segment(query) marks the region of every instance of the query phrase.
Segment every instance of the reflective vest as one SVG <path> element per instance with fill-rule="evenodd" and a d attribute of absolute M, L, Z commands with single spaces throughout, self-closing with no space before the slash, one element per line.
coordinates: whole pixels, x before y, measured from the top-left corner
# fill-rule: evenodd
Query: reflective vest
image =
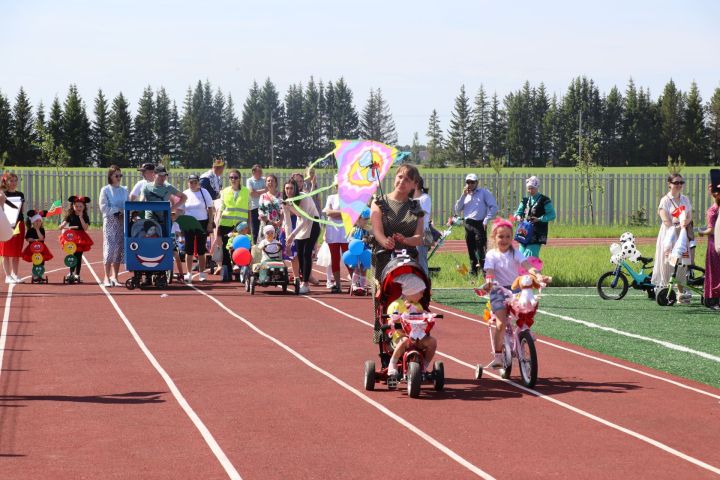
<path fill-rule="evenodd" d="M 248 221 L 249 190 L 245 188 L 241 188 L 235 199 L 235 192 L 230 186 L 221 191 L 221 196 L 223 207 L 220 220 L 220 226 L 233 227 L 242 221 Z"/>

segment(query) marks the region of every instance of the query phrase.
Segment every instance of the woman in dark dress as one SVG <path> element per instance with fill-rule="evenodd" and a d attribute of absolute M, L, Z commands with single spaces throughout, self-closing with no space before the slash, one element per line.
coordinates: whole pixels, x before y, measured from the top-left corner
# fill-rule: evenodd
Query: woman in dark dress
<path fill-rule="evenodd" d="M 720 209 L 720 186 L 716 185 L 708 185 L 708 191 L 713 199 L 713 203 L 706 212 L 706 229 L 698 232 L 699 236 L 708 235 L 708 241 L 705 266 L 704 296 L 704 305 L 714 310 L 720 310 L 720 256 L 715 247 L 714 231 Z"/>

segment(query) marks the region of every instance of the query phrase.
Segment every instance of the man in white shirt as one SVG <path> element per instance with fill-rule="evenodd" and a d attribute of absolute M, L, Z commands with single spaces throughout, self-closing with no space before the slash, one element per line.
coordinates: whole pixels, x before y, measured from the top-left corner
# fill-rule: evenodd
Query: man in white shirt
<path fill-rule="evenodd" d="M 246 180 L 246 186 L 250 195 L 249 199 L 250 221 L 251 237 L 254 243 L 258 242 L 260 224 L 259 217 L 259 203 L 261 195 L 267 192 L 265 179 L 262 178 L 262 168 L 258 163 L 252 167 L 252 176 Z"/>
<path fill-rule="evenodd" d="M 498 210 L 495 198 L 489 190 L 478 187 L 478 178 L 476 174 L 472 173 L 466 176 L 466 187 L 455 205 L 455 211 L 459 214 L 464 216 L 465 235 L 471 267 L 471 274 L 477 276 L 478 270 L 484 267 L 487 242 L 486 227 L 488 222 L 495 216 Z"/>
<path fill-rule="evenodd" d="M 136 201 L 140 200 L 141 194 L 144 187 L 148 184 L 154 182 L 155 178 L 155 165 L 151 163 L 146 163 L 137 168 L 142 174 L 143 178 L 136 183 L 130 192 L 129 197 L 129 201 Z"/>

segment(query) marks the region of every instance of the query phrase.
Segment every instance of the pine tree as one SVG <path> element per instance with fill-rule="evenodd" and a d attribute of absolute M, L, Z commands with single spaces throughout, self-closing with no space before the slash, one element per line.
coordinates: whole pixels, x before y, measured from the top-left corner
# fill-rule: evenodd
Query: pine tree
<path fill-rule="evenodd" d="M 334 91 L 334 101 L 329 120 L 331 135 L 331 139 L 354 139 L 359 137 L 359 116 L 354 104 L 352 92 L 342 77 L 335 82 Z"/>
<path fill-rule="evenodd" d="M 327 147 L 327 141 L 323 135 L 324 128 L 321 107 L 323 93 L 315 84 L 313 77 L 311 77 L 305 90 L 303 98 L 303 118 L 306 129 L 304 137 L 304 147 L 306 158 L 304 158 L 304 163 L 309 162 L 319 157 Z"/>
<path fill-rule="evenodd" d="M 109 106 L 102 90 L 100 88 L 94 102 L 94 118 L 91 129 L 92 133 L 92 157 L 95 163 L 99 167 L 108 167 L 110 164 L 111 149 L 112 149 L 110 138 L 110 118 Z"/>
<path fill-rule="evenodd" d="M 657 103 L 652 101 L 649 89 L 645 90 L 641 88 L 638 93 L 637 101 L 638 109 L 638 121 L 637 125 L 638 139 L 640 146 L 637 160 L 638 164 L 644 166 L 665 164 L 667 157 L 663 157 L 663 151 L 661 143 L 661 139 L 658 133 L 661 128 L 661 122 L 659 109 Z"/>
<path fill-rule="evenodd" d="M 550 101 L 548 109 L 542 121 L 543 123 L 543 130 L 547 140 L 546 161 L 545 165 L 548 166 L 553 167 L 559 164 L 559 153 L 558 146 L 559 142 L 558 117 L 558 103 L 555 93 Z"/>
<path fill-rule="evenodd" d="M 602 120 L 600 143 L 600 148 L 598 154 L 598 161 L 600 165 L 615 166 L 624 165 L 624 153 L 622 150 L 622 127 L 624 103 L 622 96 L 617 87 L 613 86 L 608 95 L 602 98 Z"/>
<path fill-rule="evenodd" d="M 64 144 L 63 117 L 64 116 L 61 104 L 57 96 L 56 95 L 51 105 L 50 115 L 47 128 L 48 132 L 51 136 L 55 145 L 59 145 Z"/>
<path fill-rule="evenodd" d="M 443 167 L 445 161 L 444 146 L 445 142 L 437 111 L 433 109 L 429 122 L 426 134 L 428 141 L 427 147 L 428 153 L 428 166 L 433 167 Z"/>
<path fill-rule="evenodd" d="M 155 111 L 154 124 L 155 151 L 158 158 L 169 155 L 171 160 L 175 160 L 172 154 L 174 150 L 171 137 L 171 123 L 172 119 L 171 106 L 171 101 L 163 86 L 155 93 L 154 113 Z"/>
<path fill-rule="evenodd" d="M 483 166 L 487 164 L 487 141 L 489 121 L 489 107 L 488 100 L 482 83 L 475 98 L 473 112 L 471 127 L 471 154 L 473 158 L 478 159 L 479 165 Z"/>
<path fill-rule="evenodd" d="M 582 134 L 598 137 L 601 126 L 601 104 L 599 92 L 593 81 L 583 76 L 573 80 L 568 87 L 567 94 L 563 97 L 559 112 L 559 146 L 561 164 L 567 166 L 575 164 L 574 159 L 578 153 L 578 137 L 580 125 L 580 118 L 582 114 Z"/>
<path fill-rule="evenodd" d="M 284 100 L 285 108 L 285 136 L 283 140 L 284 146 L 282 164 L 288 166 L 298 165 L 300 159 L 306 158 L 305 142 L 306 124 L 304 117 L 304 93 L 302 84 L 291 84 L 288 89 Z"/>
<path fill-rule="evenodd" d="M 34 118 L 31 104 L 23 88 L 21 87 L 16 97 L 13 109 L 12 130 L 13 141 L 9 159 L 14 165 L 21 166 L 30 166 L 36 163 L 34 148 L 33 128 Z"/>
<path fill-rule="evenodd" d="M 169 128 L 169 149 L 167 153 L 170 157 L 172 165 L 181 165 L 186 166 L 183 163 L 183 147 L 185 143 L 185 139 L 184 139 L 176 103 L 173 100 L 171 110 Z"/>
<path fill-rule="evenodd" d="M 507 132 L 507 127 L 505 111 L 500 108 L 500 103 L 496 92 L 494 93 L 491 102 L 489 117 L 488 136 L 488 151 L 491 156 L 495 158 L 504 158 L 507 154 L 506 146 Z"/>
<path fill-rule="evenodd" d="M 700 165 L 704 164 L 707 158 L 708 146 L 708 140 L 707 131 L 704 118 L 704 111 L 699 91 L 696 83 L 693 81 L 685 101 L 686 107 L 684 114 L 682 127 L 683 135 L 682 155 L 683 159 L 687 165 Z"/>
<path fill-rule="evenodd" d="M 33 144 L 34 154 L 38 166 L 44 166 L 42 152 L 39 145 L 42 140 L 42 136 L 47 134 L 47 126 L 45 116 L 44 103 L 40 101 L 36 110 L 35 121 L 33 127 Z"/>
<path fill-rule="evenodd" d="M 133 137 L 134 145 L 135 163 L 139 165 L 146 163 L 156 163 L 159 158 L 156 154 L 155 121 L 155 115 L 154 94 L 151 87 L 147 86 L 144 90 L 138 104 L 138 109 L 134 121 Z"/>
<path fill-rule="evenodd" d="M 544 83 L 541 83 L 538 88 L 534 90 L 532 105 L 532 122 L 533 138 L 532 143 L 534 148 L 532 158 L 532 165 L 536 167 L 544 167 L 548 162 L 549 153 L 551 149 L 550 145 L 552 132 L 552 126 L 547 123 L 549 108 L 550 110 L 550 103 Z"/>
<path fill-rule="evenodd" d="M 709 138 L 710 158 L 713 165 L 720 165 L 720 87 L 717 87 L 715 90 L 708 106 L 708 116 Z"/>
<path fill-rule="evenodd" d="M 5 95 L 0 90 L 0 163 L 4 159 L 8 157 L 12 148 L 12 112 L 10 103 Z"/>
<path fill-rule="evenodd" d="M 260 89 L 256 81 L 253 84 L 245 101 L 241 118 L 241 138 L 240 161 L 242 166 L 250 166 L 257 162 L 261 154 L 260 151 L 262 139 L 261 122 L 263 113 L 260 96 Z"/>
<path fill-rule="evenodd" d="M 624 165 L 636 165 L 640 146 L 638 128 L 639 109 L 638 102 L 638 94 L 633 80 L 630 78 L 625 94 L 625 107 L 623 116 L 622 139 L 623 151 L 625 155 L 625 161 Z"/>
<path fill-rule="evenodd" d="M 363 111 L 360 123 L 360 136 L 365 139 L 381 142 L 389 145 L 393 145 L 397 144 L 397 136 L 394 121 L 390 112 L 389 106 L 382 96 L 382 92 L 380 88 L 376 90 L 370 90 L 370 94 L 367 104 Z"/>
<path fill-rule="evenodd" d="M 68 166 L 75 167 L 82 167 L 90 165 L 91 142 L 90 141 L 90 123 L 86 113 L 85 105 L 78 92 L 76 85 L 72 84 L 69 89 L 64 105 L 63 124 L 64 139 L 62 144 L 66 149 L 70 159 Z"/>
<path fill-rule="evenodd" d="M 239 144 L 240 124 L 235 112 L 234 101 L 229 93 L 222 113 L 223 121 L 223 134 L 222 132 L 224 149 L 221 154 L 229 165 L 238 165 L 239 159 Z"/>
<path fill-rule="evenodd" d="M 132 163 L 133 154 L 132 149 L 133 142 L 132 135 L 132 121 L 129 109 L 129 104 L 121 92 L 113 100 L 109 121 L 109 127 L 110 143 L 111 147 L 109 159 L 110 163 L 117 165 L 122 168 L 138 165 Z"/>
<path fill-rule="evenodd" d="M 508 165 L 521 166 L 528 166 L 533 165 L 533 157 L 535 149 L 534 141 L 535 131 L 533 124 L 533 93 L 529 86 L 529 82 L 525 82 L 523 89 L 506 96 L 504 101 L 507 118 L 507 143 Z"/>
<path fill-rule="evenodd" d="M 259 113 L 260 131 L 258 150 L 259 155 L 254 163 L 265 165 L 275 166 L 275 159 L 280 159 L 284 157 L 282 150 L 283 146 L 281 139 L 285 138 L 284 126 L 285 120 L 284 107 L 280 101 L 279 94 L 276 87 L 269 78 L 267 78 L 260 93 L 260 105 L 261 109 Z M 301 165 L 307 165 L 307 159 L 300 159 Z"/>
<path fill-rule="evenodd" d="M 661 139 L 663 147 L 663 158 L 669 157 L 676 160 L 680 154 L 683 141 L 682 134 L 684 103 L 683 94 L 677 88 L 672 78 L 666 85 L 662 95 L 659 100 L 659 106 L 661 122 Z"/>
<path fill-rule="evenodd" d="M 421 163 L 420 153 L 421 151 L 421 146 L 419 142 L 419 136 L 418 132 L 414 132 L 413 137 L 412 144 L 410 150 L 411 161 L 417 165 Z"/>
<path fill-rule="evenodd" d="M 464 169 L 472 161 L 471 138 L 472 110 L 470 106 L 470 101 L 466 94 L 464 85 L 461 85 L 460 94 L 456 97 L 453 113 L 451 113 L 450 128 L 448 134 L 448 151 L 451 161 L 461 164 Z"/>

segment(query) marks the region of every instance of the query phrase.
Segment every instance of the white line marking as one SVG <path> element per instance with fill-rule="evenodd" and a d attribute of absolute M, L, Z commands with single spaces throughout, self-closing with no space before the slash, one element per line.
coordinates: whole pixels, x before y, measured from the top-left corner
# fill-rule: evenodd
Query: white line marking
<path fill-rule="evenodd" d="M 108 291 L 101 283 L 99 278 L 88 261 L 84 259 L 88 268 L 98 283 L 98 285 L 105 294 L 138 345 L 150 362 L 166 383 L 178 403 L 190 419 L 201 434 L 207 444 L 227 473 L 229 478 L 236 480 L 242 480 L 240 475 L 225 454 L 205 425 L 183 396 L 179 389 L 169 375 L 160 364 L 144 343 L 130 322 Z"/>
<path fill-rule="evenodd" d="M 663 381 L 685 389 L 689 390 L 720 400 L 720 396 L 673 380 L 646 372 L 627 366 L 565 347 L 538 338 L 538 342 L 578 355 L 636 373 L 655 379 Z M 487 325 L 484 321 L 438 307 L 437 304 L 433 303 L 433 308 L 460 318 L 466 319 L 470 321 Z"/>
<path fill-rule="evenodd" d="M 720 475 L 720 469 L 688 455 L 651 438 L 639 433 L 609 421 L 561 401 L 519 384 L 513 381 L 505 379 L 488 371 L 484 371 L 483 375 L 487 375 L 534 395 L 541 399 L 548 401 L 590 419 L 638 439 L 707 470 Z M 303 297 L 307 298 L 349 318 L 373 328 L 373 325 L 363 320 L 346 313 L 324 302 L 303 294 Z M 469 368 L 474 370 L 476 366 L 463 361 L 450 355 L 437 351 L 437 354 Z"/>
<path fill-rule="evenodd" d="M 192 285 L 189 286 L 215 303 L 230 315 L 236 318 L 258 334 L 274 343 L 283 349 L 306 365 L 350 392 L 400 424 L 461 465 L 478 476 L 489 480 L 495 478 L 461 456 L 445 445 L 384 406 L 332 374 L 312 362 L 307 358 L 279 340 L 261 330 L 248 320 L 234 312 L 214 297 Z"/>
<path fill-rule="evenodd" d="M 12 295 L 15 284 L 9 284 L 7 294 L 4 310 L 2 328 L 0 332 L 0 378 L 2 374 L 2 368 L 4 357 L 5 346 L 6 342 L 9 319 L 10 310 Z"/>

